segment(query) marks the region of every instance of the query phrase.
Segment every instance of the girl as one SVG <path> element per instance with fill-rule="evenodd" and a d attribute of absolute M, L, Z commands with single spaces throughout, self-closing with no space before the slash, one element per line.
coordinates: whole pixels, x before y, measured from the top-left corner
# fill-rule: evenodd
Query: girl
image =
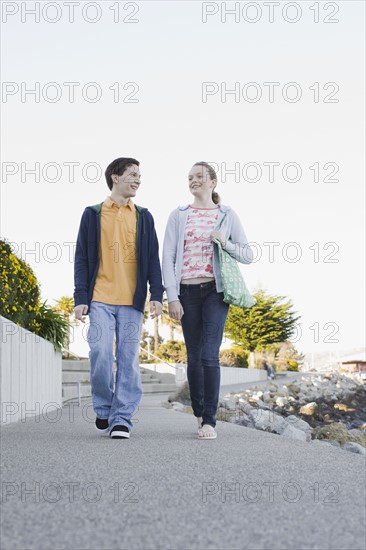
<path fill-rule="evenodd" d="M 212 167 L 206 162 L 198 162 L 193 165 L 188 177 L 189 189 L 194 198 L 193 203 L 187 206 L 177 208 L 169 216 L 164 239 L 162 269 L 170 317 L 181 321 L 188 359 L 187 374 L 193 411 L 198 423 L 198 438 L 203 439 L 214 439 L 218 436 L 215 430 L 220 384 L 219 352 L 229 307 L 223 300 L 223 290 L 217 248 L 211 239 L 216 238 L 221 241 L 223 248 L 239 262 L 249 264 L 254 258 L 237 214 L 230 207 L 220 204 L 220 196 L 215 192 L 217 177 Z"/>

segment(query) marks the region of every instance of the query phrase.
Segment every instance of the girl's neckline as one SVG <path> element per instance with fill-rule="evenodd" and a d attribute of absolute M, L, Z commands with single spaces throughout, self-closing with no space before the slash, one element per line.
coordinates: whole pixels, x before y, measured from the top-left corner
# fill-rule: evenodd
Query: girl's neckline
<path fill-rule="evenodd" d="M 197 210 L 214 210 L 219 208 L 219 205 L 214 206 L 216 207 L 210 208 L 196 207 L 192 205 L 189 205 L 190 208 Z"/>

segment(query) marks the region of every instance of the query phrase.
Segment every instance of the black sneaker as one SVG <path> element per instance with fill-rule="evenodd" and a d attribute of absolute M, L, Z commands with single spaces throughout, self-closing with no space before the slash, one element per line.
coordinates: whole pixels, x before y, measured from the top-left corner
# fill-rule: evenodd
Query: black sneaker
<path fill-rule="evenodd" d="M 125 439 L 130 437 L 130 433 L 128 428 L 126 426 L 122 425 L 115 425 L 110 432 L 110 437 L 112 438 L 116 438 Z"/>
<path fill-rule="evenodd" d="M 108 419 L 104 419 L 96 418 L 95 425 L 97 432 L 102 435 L 105 434 L 107 434 L 109 432 L 109 428 Z"/>

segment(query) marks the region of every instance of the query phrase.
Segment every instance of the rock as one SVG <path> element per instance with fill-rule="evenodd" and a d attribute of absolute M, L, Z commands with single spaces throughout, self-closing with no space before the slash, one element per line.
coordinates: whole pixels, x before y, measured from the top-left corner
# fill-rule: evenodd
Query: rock
<path fill-rule="evenodd" d="M 288 388 L 289 392 L 296 395 L 296 394 L 300 393 L 300 389 L 296 384 L 292 383 L 287 385 L 287 390 Z"/>
<path fill-rule="evenodd" d="M 305 415 L 312 416 L 317 412 L 318 408 L 318 407 L 317 403 L 313 402 L 310 402 L 300 408 L 300 413 Z"/>
<path fill-rule="evenodd" d="M 310 425 L 305 421 L 299 418 L 298 418 L 294 415 L 289 415 L 286 419 L 288 423 L 298 430 L 303 431 L 305 434 L 305 440 L 307 441 L 311 441 L 311 437 L 312 429 Z"/>
<path fill-rule="evenodd" d="M 330 441 L 326 440 L 313 439 L 311 442 L 311 444 L 315 445 L 315 446 L 320 444 L 321 445 L 332 445 L 332 443 Z"/>
<path fill-rule="evenodd" d="M 288 401 L 286 397 L 280 396 L 278 397 L 277 397 L 275 401 L 276 405 L 280 407 L 284 407 L 285 405 Z"/>
<path fill-rule="evenodd" d="M 366 385 L 356 383 L 336 373 L 326 376 L 314 375 L 301 378 L 289 384 L 277 384 L 273 381 L 269 381 L 260 388 L 256 386 L 239 393 L 231 393 L 222 398 L 220 404 L 224 408 L 217 413 L 225 420 L 244 426 L 263 430 L 292 438 L 308 441 L 324 440 L 327 444 L 338 447 L 347 443 L 353 443 L 366 448 Z M 182 401 L 176 398 L 172 401 Z"/>
<path fill-rule="evenodd" d="M 356 443 L 366 448 L 366 435 L 358 436 L 350 433 L 344 425 L 340 422 L 334 422 L 325 426 L 321 426 L 314 428 L 312 434 L 314 438 L 333 440 L 337 440 L 342 444 L 350 443 L 348 442 Z"/>
<path fill-rule="evenodd" d="M 238 417 L 236 417 L 236 422 L 234 423 L 247 427 L 252 428 L 256 427 L 254 425 L 253 419 L 244 413 Z"/>
<path fill-rule="evenodd" d="M 254 422 L 255 428 L 280 434 L 283 432 L 288 424 L 284 418 L 279 415 L 267 410 L 259 409 L 258 408 L 256 416 L 252 412 L 251 416 Z"/>
<path fill-rule="evenodd" d="M 363 431 L 358 429 L 352 428 L 350 429 L 349 430 L 349 434 L 351 434 L 357 436 L 362 436 L 360 437 L 364 436 L 364 435 Z"/>
<path fill-rule="evenodd" d="M 354 428 L 357 429 L 365 429 L 366 427 L 366 422 L 365 424 L 362 420 L 356 419 L 355 419 L 350 422 L 349 430 L 350 429 Z M 364 428 L 363 427 L 364 425 Z"/>
<path fill-rule="evenodd" d="M 286 386 L 282 386 L 282 387 L 278 389 L 277 394 L 278 396 L 282 396 L 287 397 L 289 396 L 289 391 L 287 387 Z"/>
<path fill-rule="evenodd" d="M 328 440 L 329 443 L 336 447 L 341 447 L 341 445 L 339 441 L 335 440 Z"/>
<path fill-rule="evenodd" d="M 305 441 L 307 441 L 307 436 L 305 432 L 296 428 L 289 424 L 288 424 L 280 435 L 287 438 Z"/>
<path fill-rule="evenodd" d="M 343 397 L 345 400 L 349 399 L 353 399 L 352 398 L 354 394 L 354 391 L 350 391 L 348 388 L 346 391 L 346 388 L 343 392 Z"/>
<path fill-rule="evenodd" d="M 340 410 L 346 412 L 353 412 L 356 410 L 353 408 L 351 408 L 347 405 L 343 403 L 337 403 L 335 404 L 334 405 L 334 409 Z"/>
<path fill-rule="evenodd" d="M 246 402 L 242 403 L 241 402 L 238 409 L 246 414 L 251 415 L 251 412 L 257 410 L 257 408 L 253 406 Z"/>
<path fill-rule="evenodd" d="M 342 449 L 350 451 L 354 453 L 361 454 L 361 455 L 366 456 L 366 448 L 362 446 L 357 443 L 353 442 L 347 442 L 342 445 Z"/>
<path fill-rule="evenodd" d="M 311 391 L 313 392 L 309 392 L 306 397 L 308 402 L 316 402 L 318 399 L 322 397 L 320 393 L 321 392 L 317 392 Z"/>
<path fill-rule="evenodd" d="M 237 416 L 236 411 L 232 411 L 223 407 L 220 407 L 217 412 L 217 417 L 216 417 L 218 421 L 232 422 L 234 420 L 231 420 Z"/>
<path fill-rule="evenodd" d="M 232 410 L 236 410 L 238 406 L 237 407 L 237 402 L 232 399 L 226 399 L 222 401 L 222 406 L 227 409 Z"/>
<path fill-rule="evenodd" d="M 270 393 L 269 391 L 265 391 L 263 394 L 263 401 L 265 402 L 269 402 L 271 399 Z"/>

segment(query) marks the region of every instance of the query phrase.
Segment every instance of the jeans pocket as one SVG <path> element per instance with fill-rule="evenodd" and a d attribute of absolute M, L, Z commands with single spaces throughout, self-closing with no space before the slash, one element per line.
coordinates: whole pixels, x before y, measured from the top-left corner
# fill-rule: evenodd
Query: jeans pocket
<path fill-rule="evenodd" d="M 186 296 L 188 293 L 189 292 L 188 285 L 180 285 L 180 293 L 178 297 L 180 299 L 182 297 Z"/>

